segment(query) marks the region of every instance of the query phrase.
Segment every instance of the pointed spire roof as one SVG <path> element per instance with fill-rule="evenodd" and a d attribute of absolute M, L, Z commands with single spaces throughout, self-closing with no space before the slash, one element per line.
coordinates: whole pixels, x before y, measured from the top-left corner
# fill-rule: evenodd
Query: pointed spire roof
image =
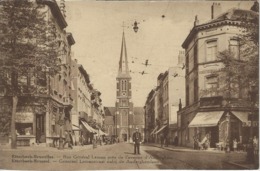
<path fill-rule="evenodd" d="M 121 49 L 120 57 L 119 66 L 118 74 L 117 78 L 131 78 L 129 71 L 128 64 L 127 53 L 126 44 L 125 40 L 124 31 L 123 32 L 122 40 Z"/>

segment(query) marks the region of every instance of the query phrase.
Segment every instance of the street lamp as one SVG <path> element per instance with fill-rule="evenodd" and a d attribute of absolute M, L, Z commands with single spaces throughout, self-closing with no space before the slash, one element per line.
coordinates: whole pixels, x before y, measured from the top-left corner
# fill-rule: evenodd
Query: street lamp
<path fill-rule="evenodd" d="M 139 29 L 137 25 L 139 24 L 135 21 L 134 24 L 133 30 L 134 30 L 136 34 L 138 30 Z"/>
<path fill-rule="evenodd" d="M 249 96 L 251 104 L 251 111 L 248 116 L 248 120 L 252 121 L 251 122 L 250 129 L 250 134 L 247 150 L 247 161 L 251 163 L 254 163 L 254 155 L 253 138 L 253 124 L 254 118 L 256 115 L 254 113 L 254 109 L 256 101 L 257 95 L 257 87 L 255 85 L 251 85 L 249 93 Z"/>

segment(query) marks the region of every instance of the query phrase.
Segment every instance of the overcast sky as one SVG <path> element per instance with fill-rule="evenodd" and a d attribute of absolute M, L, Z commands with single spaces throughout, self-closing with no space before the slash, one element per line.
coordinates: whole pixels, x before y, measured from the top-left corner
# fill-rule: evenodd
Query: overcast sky
<path fill-rule="evenodd" d="M 100 90 L 104 106 L 114 106 L 116 99 L 116 79 L 120 55 L 123 26 L 124 22 L 126 44 L 127 48 L 129 67 L 134 73 L 131 73 L 132 79 L 132 96 L 134 106 L 144 106 L 147 95 L 157 84 L 157 77 L 160 73 L 165 72 L 168 68 L 177 64 L 178 51 L 182 50 L 181 45 L 192 28 L 195 16 L 196 14 L 201 24 L 211 19 L 211 6 L 214 1 L 188 1 L 184 2 L 178 1 L 165 1 L 161 2 L 139 1 L 130 1 L 126 2 L 112 1 L 80 1 L 72 0 L 66 2 L 66 19 L 68 24 L 67 31 L 72 33 L 76 43 L 72 48 L 74 54 L 73 58 L 78 59 L 78 63 L 82 64 L 90 76 L 91 81 L 96 89 Z M 234 8 L 250 9 L 254 1 L 223 1 L 221 3 L 223 12 L 229 9 Z M 134 21 L 137 21 L 139 29 L 136 34 L 132 29 Z M 141 64 L 148 60 L 151 65 L 146 67 Z M 149 74 L 143 75 L 139 74 L 143 71 Z"/>

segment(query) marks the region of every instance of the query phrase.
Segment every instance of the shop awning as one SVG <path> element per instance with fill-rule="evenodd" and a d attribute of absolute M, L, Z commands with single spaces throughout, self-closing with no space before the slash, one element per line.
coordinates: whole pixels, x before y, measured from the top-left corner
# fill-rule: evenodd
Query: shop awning
<path fill-rule="evenodd" d="M 162 126 L 159 130 L 154 133 L 157 134 L 163 130 L 163 129 L 167 127 L 167 125 L 163 125 L 165 126 Z"/>
<path fill-rule="evenodd" d="M 108 135 L 108 134 L 100 130 L 99 131 L 99 135 Z"/>
<path fill-rule="evenodd" d="M 210 127 L 217 126 L 219 121 L 222 116 L 224 112 L 225 111 L 212 111 L 208 112 L 198 112 L 189 125 L 189 127 Z"/>
<path fill-rule="evenodd" d="M 75 131 L 80 131 L 80 128 L 78 126 L 74 125 L 72 125 L 72 130 Z"/>
<path fill-rule="evenodd" d="M 154 134 L 158 127 L 157 125 L 153 130 L 150 135 Z"/>
<path fill-rule="evenodd" d="M 234 111 L 232 111 L 232 115 L 233 113 L 238 119 L 244 123 L 248 124 L 248 118 L 249 112 Z"/>
<path fill-rule="evenodd" d="M 97 133 L 97 131 L 90 126 L 88 125 L 89 124 L 83 121 L 81 121 L 81 122 L 88 131 L 92 133 Z"/>

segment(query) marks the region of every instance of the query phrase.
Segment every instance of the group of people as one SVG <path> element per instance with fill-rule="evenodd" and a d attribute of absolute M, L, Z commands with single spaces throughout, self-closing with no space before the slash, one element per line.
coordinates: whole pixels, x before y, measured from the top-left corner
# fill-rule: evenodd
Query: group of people
<path fill-rule="evenodd" d="M 210 146 L 210 135 L 208 134 L 206 134 L 204 138 L 203 137 L 202 141 L 199 140 L 199 136 L 197 135 L 196 135 L 193 137 L 194 141 L 194 149 L 199 150 L 204 150 L 202 149 L 207 150 Z"/>

